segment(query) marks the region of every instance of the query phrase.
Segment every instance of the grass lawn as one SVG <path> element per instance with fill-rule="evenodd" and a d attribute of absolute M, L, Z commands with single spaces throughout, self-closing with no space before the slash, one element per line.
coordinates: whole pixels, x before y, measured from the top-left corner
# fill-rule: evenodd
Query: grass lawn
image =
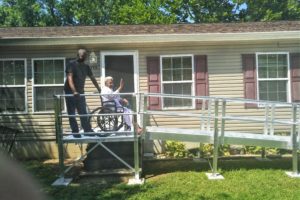
<path fill-rule="evenodd" d="M 140 186 L 128 186 L 123 183 L 118 183 L 104 184 L 100 181 L 91 181 L 76 179 L 69 187 L 52 187 L 51 184 L 57 177 L 58 164 L 45 163 L 36 161 L 31 161 L 23 162 L 24 168 L 28 171 L 40 182 L 42 189 L 50 198 L 57 199 L 82 199 L 86 200 L 93 199 L 105 200 L 112 199 L 120 200 L 124 199 L 151 200 L 170 200 L 174 199 L 178 200 L 193 199 L 197 200 L 228 199 L 245 200 L 249 199 L 266 200 L 300 200 L 300 179 L 293 179 L 286 176 L 284 172 L 291 169 L 291 158 L 274 159 L 271 161 L 258 161 L 252 158 L 243 159 L 220 160 L 219 165 L 220 171 L 226 180 L 208 180 L 204 172 L 209 172 L 209 167 L 208 163 L 196 163 L 191 160 L 151 161 L 144 162 L 144 176 L 147 178 L 145 184 Z"/>

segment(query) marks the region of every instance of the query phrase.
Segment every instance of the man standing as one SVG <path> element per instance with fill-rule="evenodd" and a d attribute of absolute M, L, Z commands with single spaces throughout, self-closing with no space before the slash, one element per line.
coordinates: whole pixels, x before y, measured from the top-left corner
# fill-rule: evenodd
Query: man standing
<path fill-rule="evenodd" d="M 86 77 L 89 76 L 92 82 L 97 89 L 100 94 L 101 90 L 89 66 L 86 64 L 84 62 L 87 56 L 87 53 L 85 49 L 78 49 L 78 56 L 77 60 L 70 62 L 67 67 L 66 72 L 66 81 L 64 87 L 65 94 L 70 94 L 74 95 L 70 97 L 66 97 L 66 103 L 68 115 L 75 115 L 75 109 L 77 109 L 78 114 L 82 115 L 87 114 L 86 105 L 86 100 L 84 96 L 81 96 L 81 94 L 84 94 L 84 89 Z M 69 121 L 72 132 L 74 137 L 80 138 L 79 130 L 77 122 L 75 117 L 69 117 Z M 81 125 L 85 132 L 92 132 L 92 129 L 87 117 L 80 117 Z"/>

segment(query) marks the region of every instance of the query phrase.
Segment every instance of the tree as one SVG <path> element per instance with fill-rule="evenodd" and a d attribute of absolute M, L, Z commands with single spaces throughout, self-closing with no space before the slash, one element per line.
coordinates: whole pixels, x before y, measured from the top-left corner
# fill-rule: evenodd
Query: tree
<path fill-rule="evenodd" d="M 240 5 L 243 4 L 245 5 L 245 8 L 240 11 L 240 20 L 243 21 L 263 21 L 286 20 L 299 20 L 300 18 L 300 4 L 298 0 L 283 0 L 279 1 L 275 0 L 236 0 L 238 1 L 233 1 Z"/>
<path fill-rule="evenodd" d="M 114 24 L 165 24 L 176 23 L 176 16 L 172 13 L 169 12 L 166 7 L 166 1 L 164 0 L 131 0 L 129 1 L 124 1 L 124 4 L 119 7 L 118 9 L 114 10 L 113 18 L 112 19 Z"/>
<path fill-rule="evenodd" d="M 170 12 L 175 14 L 178 22 L 191 23 L 198 23 L 221 22 L 226 22 L 233 21 L 237 20 L 234 10 L 237 5 L 228 0 L 214 0 L 210 1 L 196 0 L 169 0 L 167 3 L 168 7 L 167 8 Z"/>
<path fill-rule="evenodd" d="M 159 24 L 182 23 L 200 23 L 223 22 L 246 21 L 262 21 L 285 20 L 300 20 L 300 4 L 298 0 L 283 0 L 279 1 L 275 0 L 212 0 L 208 1 L 204 0 L 4 0 L 0 1 L 0 26 L 49 26 L 72 25 L 96 25 L 119 24 Z"/>
<path fill-rule="evenodd" d="M 58 10 L 61 12 L 63 24 L 94 25 L 101 25 L 110 24 L 111 13 L 118 4 L 119 0 L 114 1 L 112 0 L 103 0 L 99 1 L 89 0 L 63 0 L 58 6 Z"/>
<path fill-rule="evenodd" d="M 39 1 L 31 0 L 3 0 L 2 4 L 0 8 L 0 16 L 2 24 L 6 26 L 35 26 L 44 25 L 41 19 L 42 18 L 40 14 L 41 6 L 41 5 Z"/>

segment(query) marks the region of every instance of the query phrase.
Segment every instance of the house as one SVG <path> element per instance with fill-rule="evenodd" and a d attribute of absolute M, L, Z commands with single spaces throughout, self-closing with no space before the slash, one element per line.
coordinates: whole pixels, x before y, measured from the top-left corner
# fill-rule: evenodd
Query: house
<path fill-rule="evenodd" d="M 89 59 L 93 72 L 99 83 L 103 85 L 103 81 L 100 77 L 111 75 L 117 80 L 121 77 L 125 77 L 126 85 L 125 92 L 141 92 L 174 93 L 190 95 L 228 97 L 290 102 L 300 102 L 300 21 L 280 21 L 274 22 L 191 24 L 157 25 L 127 25 L 56 27 L 30 27 L 0 28 L 0 111 L 1 125 L 17 128 L 24 131 L 15 148 L 16 155 L 48 157 L 56 156 L 54 117 L 53 112 L 53 94 L 62 94 L 65 75 L 64 71 L 68 62 L 76 57 L 77 48 L 86 48 L 89 53 Z M 150 109 L 175 110 L 181 111 L 196 112 L 201 103 L 190 100 L 175 101 L 168 99 L 153 98 L 149 105 Z M 156 116 L 155 123 L 185 127 L 198 127 L 197 121 L 188 119 L 180 119 Z M 259 108 L 249 104 L 244 107 L 233 108 L 233 112 L 255 112 L 262 114 Z M 256 130 L 256 125 L 246 124 L 241 125 L 232 123 L 232 127 L 241 126 L 246 130 Z M 95 92 L 89 80 L 86 86 L 86 92 Z M 94 108 L 99 102 L 88 99 L 88 104 Z M 285 115 L 287 107 L 283 109 L 279 114 Z M 65 120 L 64 125 L 69 125 Z"/>

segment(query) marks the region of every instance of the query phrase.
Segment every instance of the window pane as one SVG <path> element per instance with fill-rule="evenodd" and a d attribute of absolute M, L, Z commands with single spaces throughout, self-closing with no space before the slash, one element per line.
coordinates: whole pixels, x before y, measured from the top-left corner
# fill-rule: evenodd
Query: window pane
<path fill-rule="evenodd" d="M 260 92 L 259 96 L 260 100 L 268 100 L 268 94 L 266 93 Z"/>
<path fill-rule="evenodd" d="M 277 90 L 277 82 L 275 81 L 269 81 L 267 82 L 268 86 L 268 92 L 276 92 Z"/>
<path fill-rule="evenodd" d="M 47 73 L 55 71 L 54 70 L 54 65 L 53 60 L 44 60 L 44 72 Z"/>
<path fill-rule="evenodd" d="M 43 73 L 35 73 L 35 84 L 44 84 L 44 77 Z"/>
<path fill-rule="evenodd" d="M 42 84 L 44 83 L 43 72 L 44 72 L 43 61 L 39 60 L 35 60 L 34 63 L 34 83 L 37 84 Z"/>
<path fill-rule="evenodd" d="M 164 88 L 163 92 L 166 94 L 173 94 L 173 85 L 171 84 L 164 84 Z"/>
<path fill-rule="evenodd" d="M 41 60 L 35 60 L 34 63 L 34 72 L 37 73 L 43 73 L 44 69 L 43 70 L 44 66 L 43 61 Z"/>
<path fill-rule="evenodd" d="M 279 92 L 278 95 L 278 101 L 282 102 L 286 102 L 287 100 L 287 93 L 285 92 Z"/>
<path fill-rule="evenodd" d="M 162 58 L 162 64 L 163 70 L 166 69 L 171 69 L 171 58 Z"/>
<path fill-rule="evenodd" d="M 268 82 L 266 81 L 260 81 L 259 84 L 259 91 L 262 92 L 266 93 L 268 90 Z"/>
<path fill-rule="evenodd" d="M 54 64 L 55 72 L 64 72 L 64 65 L 63 60 L 54 60 Z"/>
<path fill-rule="evenodd" d="M 178 81 L 182 80 L 181 75 L 181 69 L 175 69 L 177 70 L 173 70 L 173 81 Z"/>
<path fill-rule="evenodd" d="M 260 79 L 261 78 L 267 78 L 268 74 L 267 76 L 268 72 L 267 74 L 267 67 L 260 67 L 259 70 L 259 75 L 258 73 Z"/>
<path fill-rule="evenodd" d="M 64 82 L 64 61 L 61 59 L 57 60 L 36 60 L 34 63 L 35 84 L 63 84 Z"/>
<path fill-rule="evenodd" d="M 192 62 L 191 57 L 185 57 L 181 58 L 183 59 L 183 68 L 187 68 L 191 69 L 192 67 Z"/>
<path fill-rule="evenodd" d="M 276 66 L 274 67 L 269 67 L 268 70 L 268 78 L 277 78 L 277 67 Z"/>
<path fill-rule="evenodd" d="M 172 71 L 170 70 L 163 70 L 163 81 L 171 81 L 172 79 Z"/>
<path fill-rule="evenodd" d="M 53 83 L 58 84 L 63 84 L 64 82 L 64 73 L 62 72 L 57 72 L 56 70 L 55 75 L 55 82 Z"/>
<path fill-rule="evenodd" d="M 260 81 L 259 84 L 259 98 L 260 100 L 279 101 L 286 102 L 287 100 L 287 81 L 285 80 L 276 80 L 272 81 Z"/>
<path fill-rule="evenodd" d="M 183 80 L 192 80 L 192 69 L 184 69 L 183 72 Z"/>
<path fill-rule="evenodd" d="M 25 69 L 25 65 L 24 61 L 18 61 L 11 60 L 7 61 L 2 61 L 0 67 L 1 76 L 0 77 L 0 84 L 3 85 L 24 85 Z"/>
<path fill-rule="evenodd" d="M 18 85 L 24 85 L 24 73 L 16 73 L 15 76 L 15 84 Z"/>
<path fill-rule="evenodd" d="M 278 78 L 287 78 L 288 77 L 287 74 L 287 67 L 285 66 L 278 66 Z"/>
<path fill-rule="evenodd" d="M 62 94 L 63 92 L 63 87 L 59 86 L 61 87 L 36 87 L 35 90 L 35 111 L 52 111 L 54 110 L 53 105 L 53 95 L 58 94 Z M 63 103 L 62 106 L 63 108 Z"/>
<path fill-rule="evenodd" d="M 52 72 L 46 73 L 45 71 L 44 76 L 44 84 L 54 84 L 55 79 L 54 78 L 54 73 Z"/>
<path fill-rule="evenodd" d="M 8 112 L 25 111 L 25 88 L 0 88 L 0 94 L 1 98 L 0 103 L 0 112 L 4 112 L 6 111 Z"/>
<path fill-rule="evenodd" d="M 174 84 L 165 84 L 163 85 L 164 91 L 164 93 L 169 94 L 176 94 L 187 95 L 191 95 L 191 83 L 178 83 Z M 173 98 L 164 98 L 164 107 L 188 107 L 192 106 L 192 101 L 191 99 Z"/>
<path fill-rule="evenodd" d="M 287 66 L 287 55 L 285 54 L 279 54 L 278 57 L 278 65 L 281 66 Z"/>
<path fill-rule="evenodd" d="M 287 90 L 287 82 L 285 81 L 279 81 L 277 82 L 278 86 L 278 91 L 281 92 L 286 92 Z"/>
<path fill-rule="evenodd" d="M 4 61 L 4 72 L 9 73 L 14 73 L 14 62 L 12 61 Z"/>
<path fill-rule="evenodd" d="M 172 62 L 173 60 L 173 67 L 174 69 L 178 69 L 182 67 L 181 58 L 182 57 L 177 57 L 173 58 Z"/>
<path fill-rule="evenodd" d="M 267 60 L 267 55 L 258 55 L 258 67 L 267 67 L 268 59 Z"/>
<path fill-rule="evenodd" d="M 4 65 L 3 61 L 0 61 L 0 85 L 4 85 L 4 70 L 3 63 Z"/>

